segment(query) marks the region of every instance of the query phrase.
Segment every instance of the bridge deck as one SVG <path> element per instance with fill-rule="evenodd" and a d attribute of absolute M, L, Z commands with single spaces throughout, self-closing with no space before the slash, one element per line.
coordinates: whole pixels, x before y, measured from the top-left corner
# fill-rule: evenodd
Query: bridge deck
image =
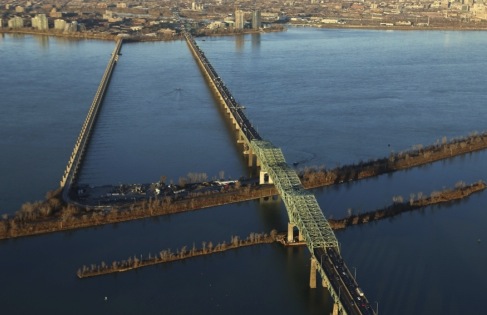
<path fill-rule="evenodd" d="M 335 302 L 334 312 L 345 314 L 374 314 L 365 296 L 358 296 L 355 290 L 358 286 L 354 278 L 344 264 L 339 253 L 339 245 L 335 235 L 324 215 L 314 195 L 304 189 L 297 174 L 286 162 L 281 149 L 275 146 L 271 142 L 263 140 L 247 118 L 238 104 L 190 34 L 183 28 L 183 32 L 189 47 L 205 75 L 216 90 L 235 123 L 244 136 L 244 141 L 252 152 L 256 155 L 263 171 L 267 173 L 277 189 L 285 204 L 290 222 L 298 227 L 315 261 L 320 257 L 319 266 L 315 266 L 315 271 L 318 270 L 327 285 L 331 295 Z M 363 301 L 359 306 L 353 302 Z M 349 279 L 354 279 L 351 285 Z"/>
<path fill-rule="evenodd" d="M 63 190 L 63 198 L 67 201 L 69 198 L 69 193 L 72 185 L 76 182 L 79 169 L 80 169 L 84 156 L 100 107 L 107 88 L 121 49 L 123 41 L 122 39 L 118 39 L 115 46 L 108 63 L 99 85 L 80 132 L 67 165 L 64 173 L 60 182 L 60 185 Z"/>

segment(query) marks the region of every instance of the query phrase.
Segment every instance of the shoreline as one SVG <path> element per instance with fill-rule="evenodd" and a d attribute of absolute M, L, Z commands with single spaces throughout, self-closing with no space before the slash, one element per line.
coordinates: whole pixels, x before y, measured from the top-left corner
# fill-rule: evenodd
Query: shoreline
<path fill-rule="evenodd" d="M 364 25 L 338 24 L 325 24 L 319 25 L 297 24 L 284 24 L 284 28 L 259 31 L 251 30 L 244 32 L 233 33 L 195 34 L 195 38 L 208 37 L 233 36 L 279 32 L 286 31 L 289 27 L 296 28 L 333 29 L 367 30 L 388 31 L 457 31 L 462 32 L 466 31 L 477 32 L 487 31 L 487 26 L 468 26 L 464 27 L 450 26 L 386 26 Z M 153 37 L 147 36 L 137 37 L 125 37 L 117 35 L 91 32 L 64 33 L 56 31 L 40 31 L 28 29 L 16 29 L 0 28 L 0 34 L 13 34 L 24 35 L 45 36 L 70 39 L 74 40 L 78 39 L 114 41 L 121 37 L 128 41 L 142 42 L 161 41 L 169 41 L 184 40 L 180 35 L 172 38 Z"/>
<path fill-rule="evenodd" d="M 330 29 L 348 29 L 371 30 L 383 30 L 390 31 L 394 30 L 403 31 L 487 31 L 487 25 L 483 26 L 462 27 L 452 26 L 414 26 L 407 26 L 395 25 L 391 26 L 369 25 L 338 24 L 323 24 L 319 25 L 295 24 L 287 24 L 288 27 L 303 28 Z"/>

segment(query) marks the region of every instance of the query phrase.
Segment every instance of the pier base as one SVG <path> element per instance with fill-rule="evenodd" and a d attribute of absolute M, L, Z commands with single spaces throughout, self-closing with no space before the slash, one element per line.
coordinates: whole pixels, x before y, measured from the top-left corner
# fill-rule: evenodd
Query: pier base
<path fill-rule="evenodd" d="M 269 176 L 267 172 L 261 171 L 260 170 L 259 183 L 260 184 L 272 184 L 273 182 L 271 178 Z"/>

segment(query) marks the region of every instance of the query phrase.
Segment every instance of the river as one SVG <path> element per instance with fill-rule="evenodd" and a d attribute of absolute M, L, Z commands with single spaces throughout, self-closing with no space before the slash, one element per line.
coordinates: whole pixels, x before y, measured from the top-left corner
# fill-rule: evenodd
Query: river
<path fill-rule="evenodd" d="M 485 65 L 486 32 L 334 30 L 291 28 L 287 32 L 197 39 L 198 43 L 262 136 L 282 148 L 288 162 L 299 162 L 298 167 L 321 165 L 331 167 L 387 155 L 417 145 L 485 130 Z M 331 312 L 331 300 L 325 289 L 309 289 L 309 254 L 306 248 L 283 248 L 278 245 L 267 245 L 110 276 L 79 280 L 74 275 L 80 266 L 154 253 L 164 249 L 198 245 L 203 241 L 229 241 L 231 236 L 287 228 L 287 215 L 281 203 L 260 204 L 256 201 L 122 224 L 0 242 L 0 256 L 2 260 L 0 302 L 6 314 L 48 313 L 53 314 L 119 314 L 148 313 L 181 314 L 321 314 Z M 103 105 L 79 180 L 93 185 L 154 182 L 164 176 L 176 182 L 189 172 L 206 173 L 210 179 L 224 174 L 226 179 L 250 175 L 248 169 L 184 41 L 125 44 Z M 111 42 L 5 35 L 0 37 L 1 98 L 0 113 L 0 190 L 0 213 L 13 213 L 24 202 L 42 198 L 45 192 L 57 186 L 114 44 Z M 483 192 L 449 206 L 436 206 L 388 220 L 337 232 L 342 254 L 370 301 L 383 314 L 482 314 L 487 279 L 482 270 L 487 263 L 485 227 L 487 194 Z M 431 191 L 454 186 L 457 181 L 487 180 L 484 151 L 427 166 L 363 181 L 314 190 L 326 216 L 340 217 L 348 212 L 368 211 L 391 203 L 392 196 Z"/>

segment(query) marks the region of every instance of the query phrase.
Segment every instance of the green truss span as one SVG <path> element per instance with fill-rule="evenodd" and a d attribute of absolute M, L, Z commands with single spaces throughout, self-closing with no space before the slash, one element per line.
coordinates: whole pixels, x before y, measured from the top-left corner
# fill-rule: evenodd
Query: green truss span
<path fill-rule="evenodd" d="M 338 249 L 338 242 L 334 233 L 317 202 L 315 196 L 304 189 L 298 176 L 294 170 L 286 163 L 281 149 L 273 145 L 271 142 L 262 140 L 251 140 L 250 146 L 260 162 L 262 170 L 268 173 L 285 204 L 288 214 L 291 223 L 295 224 L 304 238 L 310 251 L 313 253 L 315 248 L 327 248 L 332 247 Z"/>

